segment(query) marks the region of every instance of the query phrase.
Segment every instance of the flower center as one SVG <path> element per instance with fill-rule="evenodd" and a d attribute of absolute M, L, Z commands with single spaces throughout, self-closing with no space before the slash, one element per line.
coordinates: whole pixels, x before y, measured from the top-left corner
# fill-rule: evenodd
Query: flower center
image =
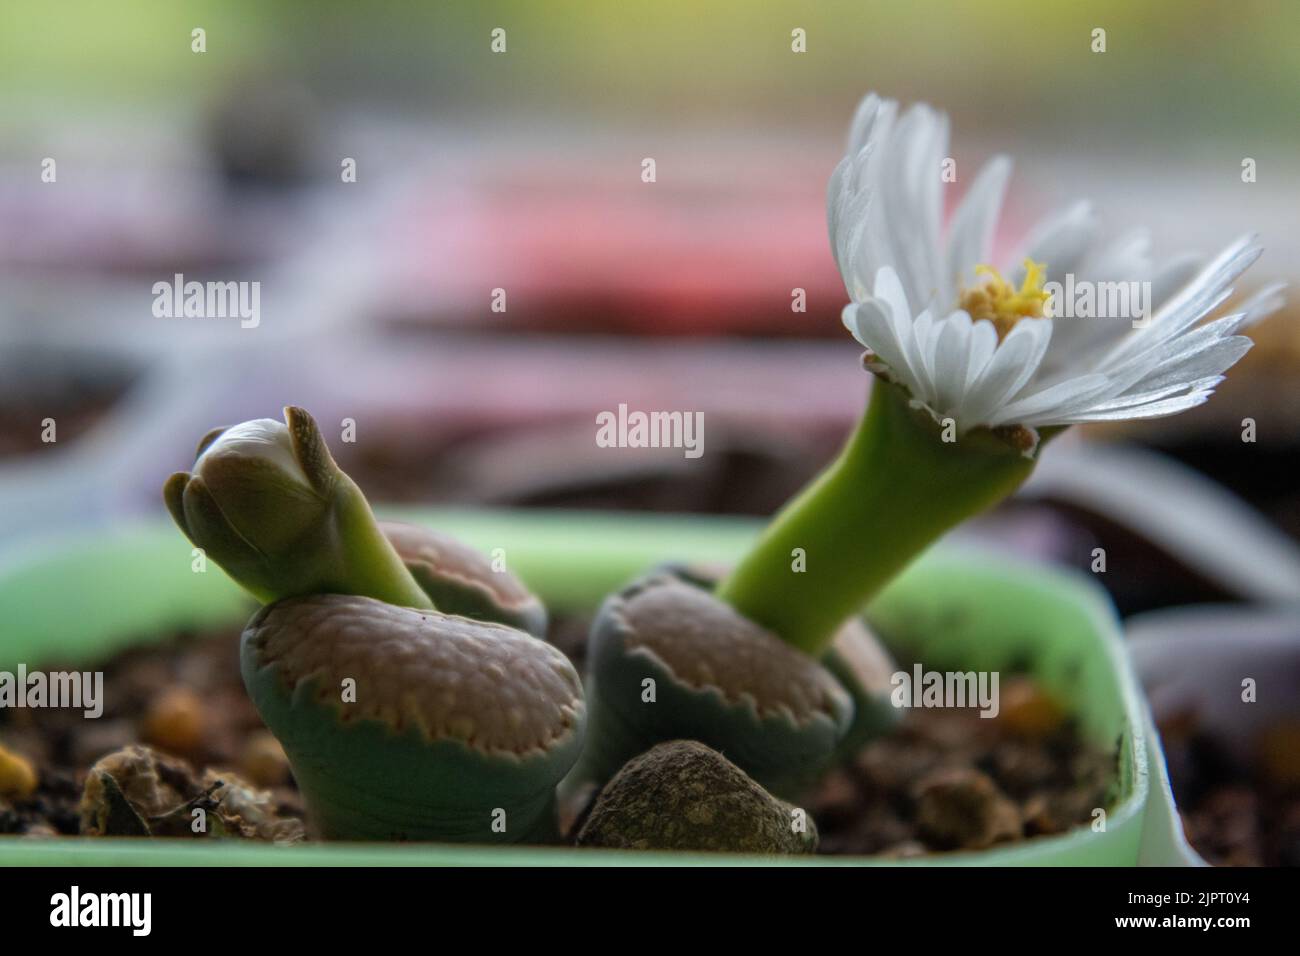
<path fill-rule="evenodd" d="M 973 287 L 963 289 L 959 297 L 959 306 L 968 313 L 973 321 L 987 319 L 994 324 L 1001 341 L 1022 318 L 1043 318 L 1049 294 L 1043 288 L 1046 266 L 1026 259 L 1024 263 L 1026 274 L 1019 290 L 1010 285 L 995 269 L 987 265 L 976 266 L 976 274 L 987 278 Z"/>

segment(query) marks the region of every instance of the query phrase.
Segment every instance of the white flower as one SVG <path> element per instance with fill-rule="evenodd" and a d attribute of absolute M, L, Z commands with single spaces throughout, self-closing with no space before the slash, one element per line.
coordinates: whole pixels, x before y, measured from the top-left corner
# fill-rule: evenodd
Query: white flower
<path fill-rule="evenodd" d="M 906 388 L 913 402 L 937 419 L 952 418 L 961 433 L 980 426 L 1045 426 L 1169 415 L 1202 403 L 1252 343 L 1237 333 L 1281 305 L 1280 284 L 1268 287 L 1223 318 L 1200 324 L 1232 294 L 1231 284 L 1262 252 L 1252 237 L 1240 238 L 1199 271 L 1196 257 L 1184 256 L 1155 267 L 1149 258 L 1147 237 L 1138 231 L 1101 244 L 1091 206 L 1079 202 L 1032 229 L 1005 280 L 986 264 L 1011 165 L 1008 157 L 996 156 L 979 172 L 944 231 L 942 165 L 947 154 L 948 118 L 920 103 L 898 116 L 897 103 L 871 95 L 860 105 L 851 128 L 848 154 L 835 169 L 828 188 L 828 223 L 833 250 L 852 303 L 843 310 L 844 325 L 869 352 L 865 362 L 872 371 Z M 1045 284 L 1064 283 L 1069 275 L 1075 283 L 1148 282 L 1153 313 L 1137 328 L 1130 317 L 1051 318 Z"/>

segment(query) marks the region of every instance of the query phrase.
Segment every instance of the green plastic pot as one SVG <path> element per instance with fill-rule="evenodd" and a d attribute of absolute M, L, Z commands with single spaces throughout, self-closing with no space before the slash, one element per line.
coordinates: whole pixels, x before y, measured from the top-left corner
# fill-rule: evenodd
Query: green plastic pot
<path fill-rule="evenodd" d="M 1005 669 L 1026 662 L 1044 685 L 1068 702 L 1090 740 L 1117 751 L 1116 788 L 1102 833 L 1088 827 L 985 852 L 952 853 L 898 862 L 832 856 L 781 860 L 792 865 L 1137 865 L 1151 794 L 1147 716 L 1119 636 L 1119 625 L 1102 589 L 1081 577 L 980 552 L 940 546 L 910 568 L 875 601 L 867 614 L 894 649 L 923 660 L 928 669 Z M 161 522 L 29 548 L 0 562 L 0 669 L 65 661 L 88 667 L 126 646 L 180 630 L 242 624 L 254 607 L 215 565 L 205 573 L 192 572 L 190 546 L 170 525 Z M 651 566 L 665 561 L 733 562 L 760 527 L 750 520 L 633 516 L 605 513 L 388 511 L 388 516 L 434 525 L 484 549 L 503 548 L 507 562 L 555 612 L 591 611 L 610 592 Z M 621 864 L 753 864 L 753 858 L 549 848 L 503 848 L 432 845 L 322 845 L 283 847 L 234 842 L 0 838 L 0 865 L 498 864 L 610 865 Z M 1173 864 L 1186 861 L 1149 838 L 1142 862 Z M 1150 814 L 1168 835 L 1168 806 Z"/>

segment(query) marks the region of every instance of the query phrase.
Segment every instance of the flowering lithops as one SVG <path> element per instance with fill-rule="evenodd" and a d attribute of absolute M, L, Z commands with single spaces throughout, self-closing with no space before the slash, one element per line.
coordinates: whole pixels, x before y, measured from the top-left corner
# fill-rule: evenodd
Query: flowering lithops
<path fill-rule="evenodd" d="M 175 474 L 164 489 L 168 505 L 183 531 L 238 582 L 268 604 L 252 618 L 242 637 L 241 667 L 246 687 L 289 761 L 318 833 L 326 838 L 508 842 L 546 838 L 555 832 L 555 786 L 577 759 L 584 738 L 585 706 L 579 677 L 562 653 L 538 638 L 547 623 L 544 609 L 519 581 L 478 553 L 445 535 L 412 526 L 377 523 L 360 489 L 337 467 L 309 414 L 290 407 L 285 425 L 266 418 L 210 434 L 200 446 L 193 474 Z"/>
<path fill-rule="evenodd" d="M 1202 403 L 1251 343 L 1238 333 L 1280 304 L 1279 287 L 1269 286 L 1225 317 L 1201 324 L 1232 295 L 1232 284 L 1261 254 L 1254 238 L 1239 239 L 1201 269 L 1186 256 L 1154 268 L 1141 235 L 1098 245 L 1091 209 L 1078 205 L 1034 231 L 1007 282 L 987 261 L 1010 164 L 997 158 L 977 178 L 944 235 L 942 161 L 947 154 L 947 118 L 921 105 L 896 118 L 897 104 L 870 96 L 854 118 L 848 154 L 833 173 L 827 197 L 831 245 L 850 297 L 843 323 L 867 351 L 863 363 L 876 377 L 868 408 L 837 459 L 780 512 L 741 560 L 707 594 L 678 580 L 651 578 L 608 600 L 590 635 L 592 740 L 582 769 L 596 778 L 607 777 L 629 752 L 677 736 L 715 746 L 759 781 L 780 787 L 805 776 L 863 738 L 846 734 L 856 707 L 825 663 L 851 686 L 856 682 L 843 654 L 827 655 L 840 633 L 881 588 L 946 531 L 1009 496 L 1030 476 L 1044 442 L 1072 423 L 1169 415 Z M 1150 282 L 1153 311 L 1124 321 L 1054 316 L 1052 281 L 1072 283 L 1079 280 Z M 871 704 L 857 688 L 856 704 Z"/>
<path fill-rule="evenodd" d="M 947 154 L 947 117 L 920 104 L 899 116 L 896 103 L 871 95 L 865 99 L 852 123 L 848 153 L 832 175 L 828 193 L 828 219 L 833 251 L 852 303 L 844 308 L 844 325 L 867 350 L 863 363 L 877 377 L 870 405 L 839 457 L 778 515 L 762 538 L 719 586 L 717 596 L 805 651 L 820 655 L 842 623 L 929 544 L 958 523 L 1006 498 L 1030 475 L 1042 442 L 1072 423 L 1166 416 L 1201 404 L 1252 343 L 1239 332 L 1279 307 L 1281 286 L 1270 285 L 1220 319 L 1201 324 L 1233 294 L 1232 284 L 1261 254 L 1252 236 L 1239 239 L 1199 270 L 1194 256 L 1152 265 L 1145 234 L 1130 234 L 1099 244 L 1097 222 L 1088 204 L 1077 204 L 1033 230 L 1005 280 L 987 263 L 1009 167 L 1006 157 L 995 158 L 977 177 L 944 231 L 942 161 Z M 1047 287 L 1100 281 L 1137 283 L 1150 290 L 1149 314 L 1079 316 Z M 790 573 L 793 548 L 806 556 L 807 573 Z"/>

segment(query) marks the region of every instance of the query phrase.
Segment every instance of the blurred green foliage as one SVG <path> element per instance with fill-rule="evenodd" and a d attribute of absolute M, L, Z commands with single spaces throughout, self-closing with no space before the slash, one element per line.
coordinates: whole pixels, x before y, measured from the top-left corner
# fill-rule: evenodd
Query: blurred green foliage
<path fill-rule="evenodd" d="M 1088 124 L 1145 129 L 1185 137 L 1250 130 L 1294 138 L 1300 89 L 1300 6 L 1291 0 L 1105 0 L 1086 3 L 1013 0 L 820 0 L 816 3 L 748 0 L 443 0 L 5 0 L 0 6 L 0 110 L 95 109 L 101 104 L 184 108 L 244 73 L 286 75 L 302 79 L 325 101 L 372 101 L 418 113 L 612 117 L 657 111 L 712 125 L 840 121 L 865 89 L 931 100 L 986 128 L 1077 129 Z M 499 25 L 507 30 L 508 56 L 489 52 L 489 31 Z M 208 52 L 201 57 L 190 52 L 190 29 L 206 29 Z M 790 30 L 806 29 L 808 53 L 791 53 Z M 1107 29 L 1107 53 L 1091 52 L 1091 30 Z"/>

